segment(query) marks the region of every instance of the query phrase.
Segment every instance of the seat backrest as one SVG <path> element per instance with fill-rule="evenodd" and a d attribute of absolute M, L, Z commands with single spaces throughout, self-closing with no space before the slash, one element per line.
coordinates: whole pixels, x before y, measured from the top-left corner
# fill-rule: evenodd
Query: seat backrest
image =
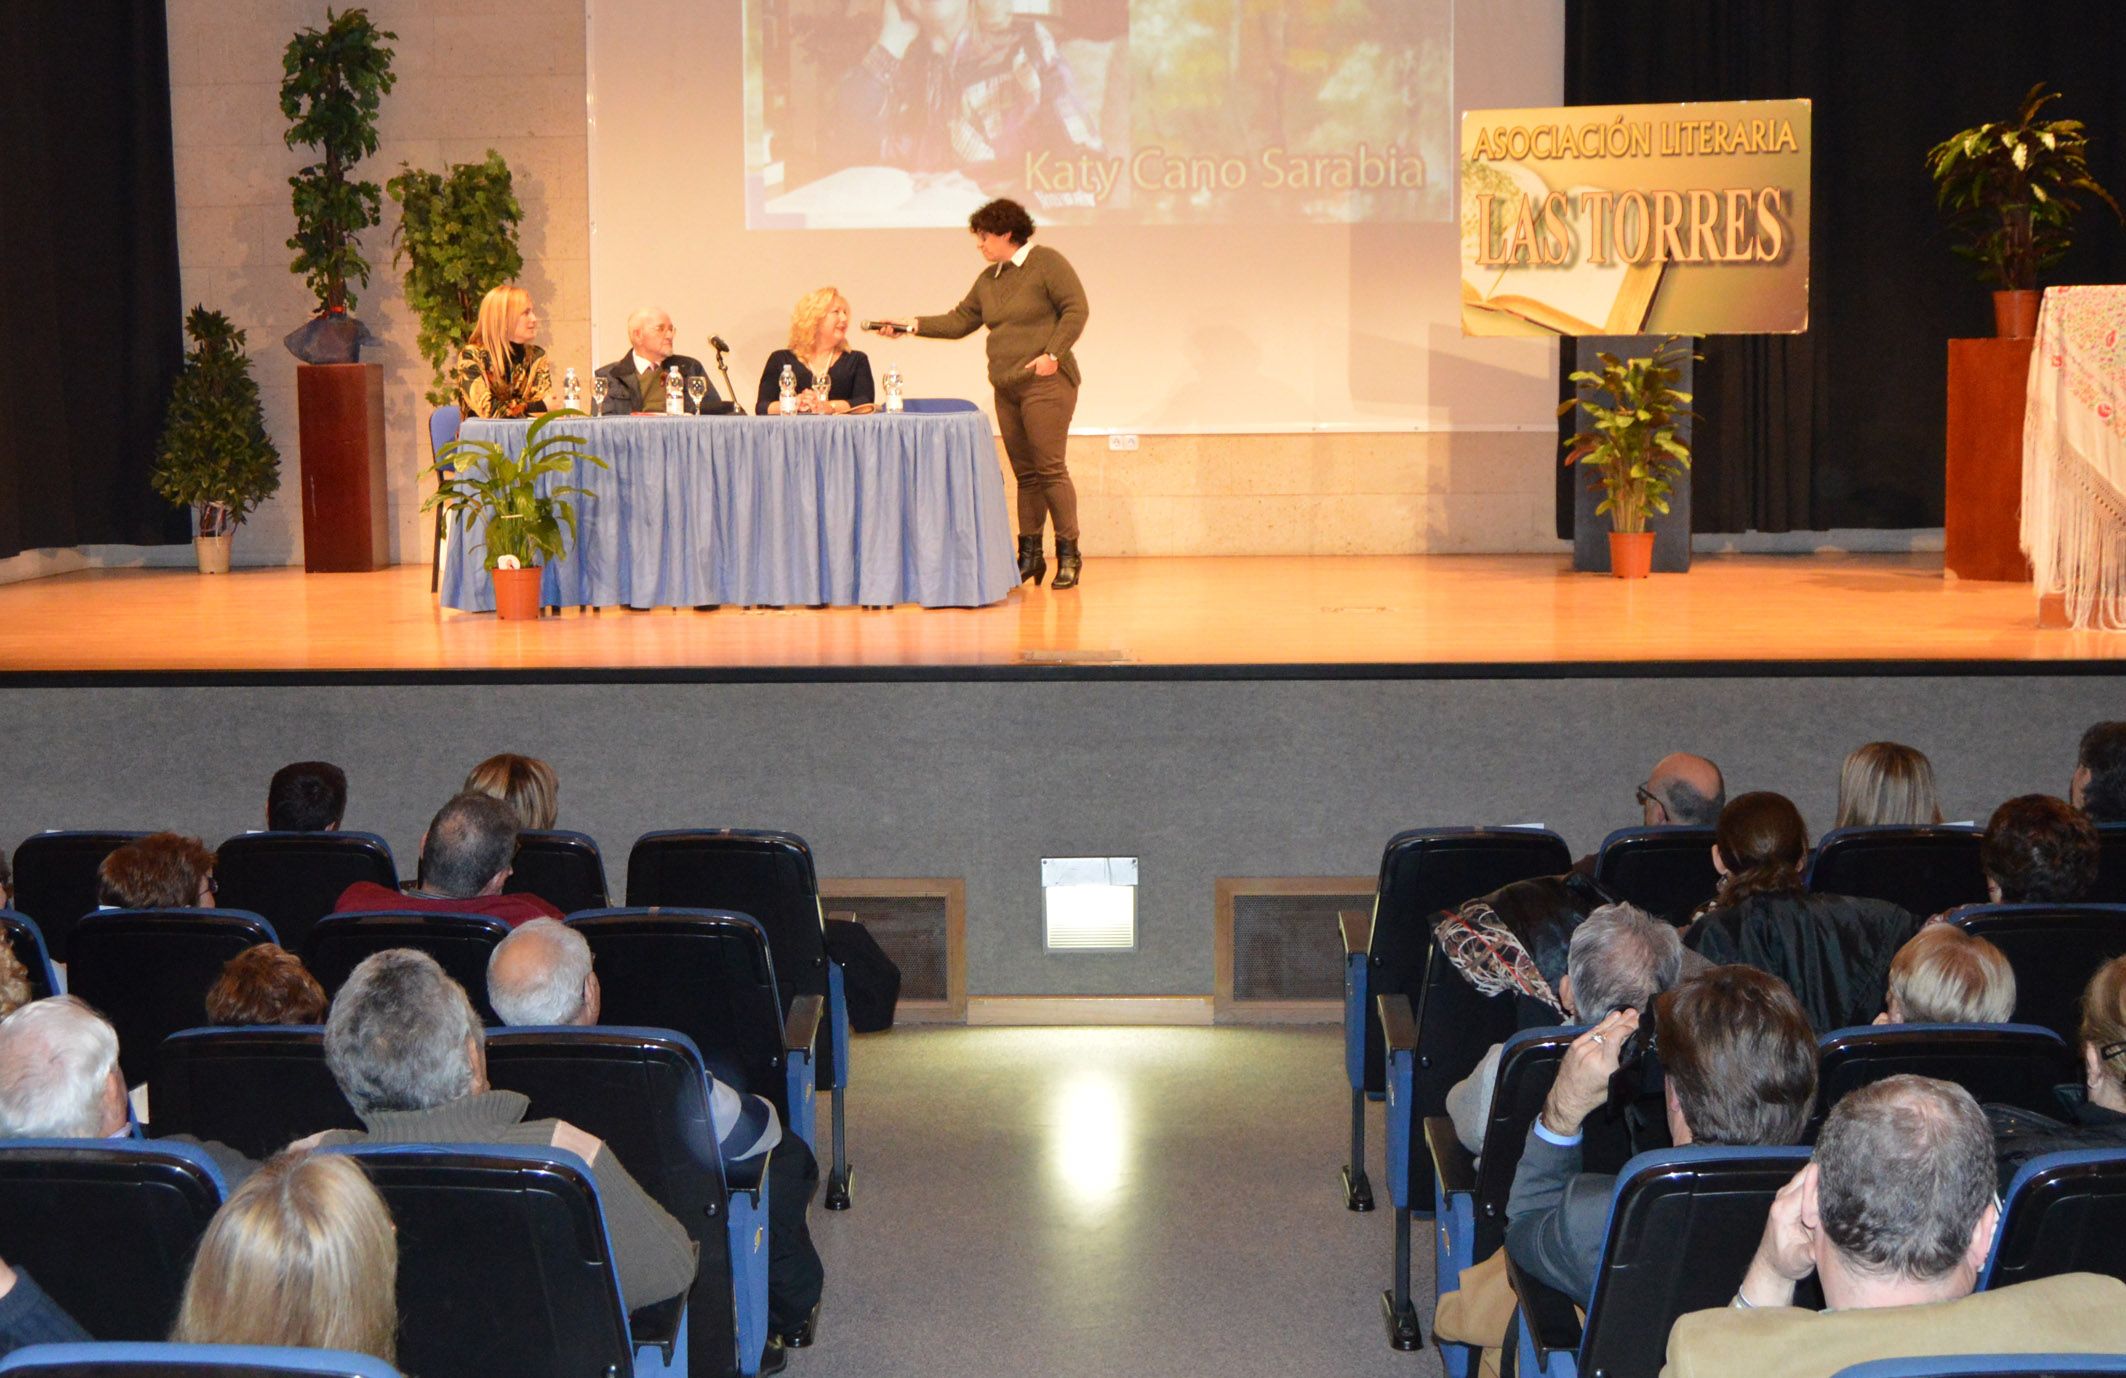
<path fill-rule="evenodd" d="M 1676 1318 L 1689 1312 L 1727 1305 L 1756 1250 L 1773 1196 L 1810 1160 L 1808 1148 L 1740 1148 L 1696 1146 L 1644 1154 L 1628 1162 L 1617 1178 L 1605 1244 L 1583 1330 L 1578 1372 L 1652 1378 L 1663 1366 L 1669 1332 Z"/>
<path fill-rule="evenodd" d="M 462 411 L 455 403 L 436 407 L 430 414 L 428 425 L 431 456 L 432 461 L 439 458 L 443 449 L 458 438 L 462 423 Z"/>
<path fill-rule="evenodd" d="M 170 1333 L 196 1244 L 226 1194 L 220 1174 L 204 1153 L 193 1146 L 124 1140 L 17 1140 L 0 1143 L 0 1236 L 8 1263 L 28 1270 L 50 1296 L 91 1334 L 113 1340 L 155 1340 Z"/>
<path fill-rule="evenodd" d="M 316 1025 L 193 1029 L 172 1035 L 162 1044 L 150 1082 L 150 1108 L 155 1132 L 221 1142 L 253 1159 L 263 1160 L 296 1140 L 325 1129 L 362 1129 L 362 1123 L 340 1092 L 325 1061 L 322 1029 Z"/>
<path fill-rule="evenodd" d="M 398 879 L 390 849 L 380 836 L 356 832 L 258 832 L 238 835 L 225 841 L 217 851 L 216 875 L 221 903 L 261 914 L 272 923 L 290 951 L 300 951 L 312 923 L 332 912 L 340 896 L 352 884 L 366 880 L 396 891 Z"/>
<path fill-rule="evenodd" d="M 270 1346 L 178 1344 L 161 1341 L 35 1345 L 0 1360 L 0 1373 L 21 1374 L 28 1378 L 282 1378 L 286 1375 L 308 1375 L 312 1378 L 400 1378 L 397 1369 L 373 1356 L 343 1351 Z"/>
<path fill-rule="evenodd" d="M 594 1028 L 504 1029 L 490 1035 L 485 1048 L 490 1085 L 528 1096 L 531 1117 L 563 1119 L 600 1138 L 645 1190 L 686 1229 L 701 1249 L 689 1310 L 690 1353 L 729 1357 L 734 1351 L 731 1268 L 725 1230 L 729 1202 L 709 1100 L 709 1083 L 701 1056 L 690 1040 L 670 1030 L 605 1026 Z"/>
<path fill-rule="evenodd" d="M 2002 950 L 2015 973 L 2017 988 L 2014 1021 L 2051 1028 L 2071 1043 L 2077 1040 L 2081 997 L 2089 980 L 2101 965 L 2126 952 L 2126 904 L 2038 905 L 1972 905 L 1950 915 L 1950 921 L 1973 935 L 1984 937 Z"/>
<path fill-rule="evenodd" d="M 86 915 L 73 931 L 68 989 L 100 1010 L 118 1033 L 121 1070 L 129 1087 L 150 1080 L 161 1041 L 175 1032 L 208 1024 L 204 999 L 230 959 L 250 947 L 275 941 L 274 929 L 254 913 L 223 909 L 105 911 Z"/>
<path fill-rule="evenodd" d="M 2060 1110 L 2053 1088 L 2080 1079 L 2078 1063 L 2072 1049 L 2051 1030 L 2029 1025 L 1906 1024 L 1857 1027 L 1830 1031 L 1819 1039 L 1818 1096 L 1809 1134 L 1810 1142 L 1832 1107 L 1848 1092 L 1898 1074 L 1914 1074 L 1960 1084 L 1981 1103 L 1999 1103 L 2055 1116 Z"/>
<path fill-rule="evenodd" d="M 2126 905 L 2126 821 L 2097 824 L 2100 849 L 2098 875 L 2090 893 L 2085 897 L 2089 902 Z"/>
<path fill-rule="evenodd" d="M 678 830 L 647 833 L 635 843 L 628 862 L 628 907 L 663 906 L 725 911 L 752 917 L 766 933 L 785 1011 L 796 994 L 827 994 L 827 961 L 817 880 L 810 849 L 801 837 L 785 832 L 738 830 Z"/>
<path fill-rule="evenodd" d="M 760 925 L 748 916 L 715 911 L 625 908 L 574 915 L 567 922 L 589 941 L 599 979 L 603 1019 L 610 1024 L 672 1030 L 691 1039 L 711 1074 L 735 1088 L 768 1097 L 788 1124 L 789 1112 L 783 1048 L 783 1017 L 776 987 L 773 960 Z"/>
<path fill-rule="evenodd" d="M 1999 1230 L 1981 1282 L 1983 1290 L 2079 1271 L 2126 1278 L 2126 1152 L 2115 1148 L 2058 1152 L 2032 1158 L 2018 1171 L 2007 1192 Z"/>
<path fill-rule="evenodd" d="M 539 896 L 566 913 L 607 907 L 608 896 L 602 855 L 594 839 L 580 832 L 560 830 L 527 830 L 520 832 L 512 873 L 504 885 L 505 893 L 527 893 Z"/>
<path fill-rule="evenodd" d="M 2009 1353 L 1980 1355 L 1932 1356 L 1874 1360 L 1842 1368 L 1831 1378 L 2055 1378 L 2059 1375 L 2126 1375 L 2126 1355 L 2075 1353 Z"/>
<path fill-rule="evenodd" d="M 1595 881 L 1618 900 L 1632 904 L 1673 924 L 1684 924 L 1718 889 L 1719 877 L 1711 859 L 1717 831 L 1709 827 L 1666 825 L 1620 829 L 1607 836 L 1596 859 Z"/>
<path fill-rule="evenodd" d="M 1500 1058 L 1477 1165 L 1473 1259 L 1482 1260 L 1503 1243 L 1506 1225 L 1506 1205 L 1527 1133 L 1554 1082 L 1565 1052 L 1580 1029 L 1559 1028 L 1522 1030 L 1507 1038 Z"/>
<path fill-rule="evenodd" d="M 970 400 L 953 398 L 910 398 L 903 399 L 904 411 L 915 413 L 949 414 L 980 411 L 978 404 Z"/>
<path fill-rule="evenodd" d="M 1988 890 L 1979 857 L 1981 830 L 1965 825 L 1928 826 L 1867 826 L 1835 829 L 1824 834 L 1809 861 L 1804 885 L 1811 892 L 1886 900 L 1922 918 L 1962 905 L 1984 902 Z"/>
<path fill-rule="evenodd" d="M 1573 864 L 1569 850 L 1558 834 L 1534 828 L 1440 828 L 1404 831 L 1392 837 L 1384 850 L 1376 889 L 1367 959 L 1368 994 L 1373 1000 L 1390 993 L 1408 994 L 1420 1019 L 1419 1084 L 1424 1085 L 1427 1070 L 1420 989 L 1433 984 L 1428 969 L 1433 915 L 1517 881 L 1563 873 Z M 1383 1089 L 1384 1063 L 1378 1020 L 1365 1019 L 1366 1038 L 1364 1084 L 1368 1092 Z M 1477 1055 L 1504 1036 L 1502 1032 L 1477 1044 Z M 1431 1108 L 1420 1090 L 1419 1114 L 1438 1112 Z M 1454 1080 L 1472 1069 L 1476 1057 L 1456 1071 Z M 1512 1031 L 1510 1007 L 1506 1022 L 1500 1027 Z"/>
<path fill-rule="evenodd" d="M 59 984 L 39 926 L 27 915 L 11 909 L 0 908 L 0 933 L 15 957 L 23 966 L 29 982 L 31 999 L 44 999 L 58 992 Z"/>
<path fill-rule="evenodd" d="M 30 835 L 19 842 L 12 861 L 15 908 L 37 922 L 53 962 L 68 962 L 68 940 L 74 923 L 97 907 L 98 873 L 103 860 L 115 849 L 148 835 L 145 831 L 59 830 Z"/>
<path fill-rule="evenodd" d="M 407 947 L 427 953 L 464 989 L 484 1022 L 491 1026 L 500 1022 L 488 1002 L 486 974 L 488 958 L 510 931 L 506 922 L 487 915 L 391 911 L 330 915 L 318 921 L 310 930 L 303 948 L 304 961 L 329 996 L 336 993 L 361 961 L 377 952 Z"/>
<path fill-rule="evenodd" d="M 356 1146 L 337 1150 L 359 1160 L 394 1216 L 399 1253 L 400 1365 L 423 1378 L 509 1374 L 516 1378 L 564 1378 L 633 1372 L 633 1353 L 610 1246 L 590 1169 L 566 1150 L 477 1146 Z"/>

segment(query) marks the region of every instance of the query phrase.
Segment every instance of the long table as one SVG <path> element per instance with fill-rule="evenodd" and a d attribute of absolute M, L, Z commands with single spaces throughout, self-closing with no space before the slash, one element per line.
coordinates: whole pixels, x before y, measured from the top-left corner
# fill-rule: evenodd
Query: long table
<path fill-rule="evenodd" d="M 617 417 L 555 421 L 546 434 L 565 427 L 612 467 L 579 466 L 570 474 L 541 478 L 542 492 L 568 482 L 591 490 L 575 498 L 579 534 L 565 559 L 546 567 L 541 590 L 548 606 L 865 605 L 977 606 L 999 602 L 1017 585 L 1012 536 L 989 421 L 978 409 L 955 412 L 826 417 Z M 494 592 L 484 564 L 484 524 L 456 522 L 448 536 L 440 596 L 445 607 L 491 612 Z M 462 428 L 466 439 L 498 442 L 512 457 L 522 451 L 531 422 L 473 420 Z"/>

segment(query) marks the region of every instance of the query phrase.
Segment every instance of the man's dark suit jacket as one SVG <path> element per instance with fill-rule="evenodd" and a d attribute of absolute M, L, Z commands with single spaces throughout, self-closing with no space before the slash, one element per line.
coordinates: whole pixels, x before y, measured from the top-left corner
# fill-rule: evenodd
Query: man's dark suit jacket
<path fill-rule="evenodd" d="M 1531 1125 L 1509 1198 L 1507 1248 L 1514 1261 L 1538 1278 L 1584 1306 L 1588 1300 L 1602 1253 L 1616 1178 L 1610 1174 L 1583 1172 L 1581 1146 L 1558 1146 L 1539 1136 Z"/>
<path fill-rule="evenodd" d="M 616 362 L 598 369 L 597 374 L 609 380 L 608 395 L 601 414 L 623 416 L 643 409 L 644 380 L 636 371 L 632 349 Z M 713 381 L 709 379 L 707 393 L 700 407 L 696 408 L 691 399 L 681 398 L 687 413 L 726 414 L 734 410 L 732 404 L 722 399 Z M 701 377 L 708 381 L 709 376 L 703 364 L 690 356 L 674 354 L 667 357 L 661 367 L 665 369 L 677 367 L 684 378 Z"/>

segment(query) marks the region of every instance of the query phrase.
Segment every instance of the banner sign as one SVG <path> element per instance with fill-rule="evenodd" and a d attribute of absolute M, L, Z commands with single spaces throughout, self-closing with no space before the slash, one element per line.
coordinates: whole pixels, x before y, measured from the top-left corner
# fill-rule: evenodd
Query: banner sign
<path fill-rule="evenodd" d="M 1463 115 L 1460 150 L 1461 296 L 1465 336 L 1798 333 L 1808 328 L 1811 106 L 1807 99 L 1473 111 Z"/>

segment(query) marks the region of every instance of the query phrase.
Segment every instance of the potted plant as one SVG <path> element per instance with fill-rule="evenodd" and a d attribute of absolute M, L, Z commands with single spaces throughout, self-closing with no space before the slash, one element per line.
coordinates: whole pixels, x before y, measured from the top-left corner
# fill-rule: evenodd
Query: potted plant
<path fill-rule="evenodd" d="M 1611 515 L 1611 571 L 1616 577 L 1641 578 L 1650 574 L 1654 536 L 1645 529 L 1649 514 L 1668 514 L 1673 475 L 1690 468 L 1690 446 L 1677 435 L 1677 420 L 1696 415 L 1687 409 L 1692 394 L 1677 390 L 1683 359 L 1695 357 L 1678 337 L 1670 336 L 1649 356 L 1621 360 L 1606 352 L 1597 354 L 1601 371 L 1573 371 L 1569 379 L 1593 391 L 1559 405 L 1560 418 L 1580 408 L 1593 425 L 1566 440 L 1565 464 L 1596 468 L 1604 497 L 1595 512 Z"/>
<path fill-rule="evenodd" d="M 579 436 L 546 430 L 558 418 L 584 415 L 573 410 L 543 413 L 531 423 L 522 452 L 513 458 L 497 441 L 460 439 L 444 447 L 427 471 L 438 480 L 438 489 L 421 507 L 424 512 L 440 507 L 464 520 L 485 519 L 485 565 L 493 577 L 497 616 L 506 619 L 529 619 L 538 616 L 544 559 L 560 560 L 576 533 L 576 514 L 570 498 L 589 491 L 574 485 L 555 486 L 542 495 L 537 481 L 545 475 L 563 473 L 582 463 L 608 469 L 606 461 L 584 450 Z"/>
<path fill-rule="evenodd" d="M 397 35 L 375 28 L 362 8 L 328 12 L 325 29 L 306 28 L 293 37 L 284 51 L 280 106 L 290 125 L 284 139 L 289 147 L 312 146 L 319 158 L 289 178 L 296 232 L 286 245 L 297 252 L 290 269 L 304 277 L 317 302 L 317 314 L 287 338 L 288 348 L 306 363 L 355 363 L 366 332 L 348 313 L 356 302 L 349 283 L 366 286 L 370 267 L 360 250 L 358 235 L 381 222 L 380 190 L 375 183 L 349 179 L 355 165 L 379 147 L 375 120 L 382 98 L 396 83 L 390 67 L 393 51 L 381 44 Z"/>
<path fill-rule="evenodd" d="M 168 501 L 197 508 L 196 558 L 201 573 L 228 573 L 234 528 L 280 487 L 279 453 L 266 433 L 257 384 L 250 375 L 244 333 L 222 313 L 195 306 L 185 323 L 192 345 L 170 395 L 151 484 Z"/>
<path fill-rule="evenodd" d="M 440 406 L 453 400 L 444 380 L 444 367 L 473 330 L 483 294 L 496 283 L 515 282 L 524 264 L 516 234 L 523 210 L 514 195 L 510 168 L 500 154 L 490 149 L 484 162 L 455 164 L 446 175 L 402 165 L 400 174 L 386 182 L 386 191 L 401 207 L 400 223 L 394 233 L 394 265 L 405 263 L 404 283 L 407 301 L 419 317 L 418 348 L 434 369 L 426 400 Z"/>
<path fill-rule="evenodd" d="M 2039 301 L 2037 274 L 2066 254 L 2073 241 L 2073 224 L 2084 208 L 2076 193 L 2087 193 L 2120 214 L 2118 203 L 2091 175 L 2087 161 L 2087 141 L 2082 121 L 2039 119 L 2042 109 L 2060 96 L 2040 84 L 2031 87 L 2014 122 L 1988 122 L 1953 135 L 1928 151 L 1928 165 L 1937 187 L 1937 205 L 1946 213 L 1950 227 L 1969 239 L 1952 250 L 1979 265 L 1980 280 L 1997 282 L 2002 290 L 1994 292 L 1997 336 L 2019 338 L 2034 335 Z"/>

